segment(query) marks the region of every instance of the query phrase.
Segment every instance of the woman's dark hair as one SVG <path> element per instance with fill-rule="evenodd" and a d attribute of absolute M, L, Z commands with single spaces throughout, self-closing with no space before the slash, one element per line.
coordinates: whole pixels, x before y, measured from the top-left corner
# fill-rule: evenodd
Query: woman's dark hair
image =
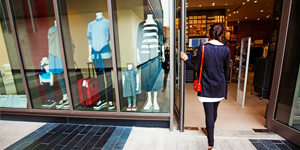
<path fill-rule="evenodd" d="M 215 39 L 219 41 L 220 41 L 219 37 L 223 34 L 223 25 L 219 23 L 214 23 L 216 24 L 211 25 L 211 27 L 209 31 L 209 35 L 211 39 Z"/>

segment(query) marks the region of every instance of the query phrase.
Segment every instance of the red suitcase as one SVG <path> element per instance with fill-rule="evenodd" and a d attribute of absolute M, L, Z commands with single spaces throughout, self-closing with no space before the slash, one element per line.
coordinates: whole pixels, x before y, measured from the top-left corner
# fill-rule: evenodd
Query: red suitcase
<path fill-rule="evenodd" d="M 90 69 L 89 65 L 91 64 L 93 66 L 93 65 L 92 61 L 91 63 L 86 63 L 88 64 L 88 68 L 89 76 L 86 78 L 81 79 L 77 81 L 78 88 L 80 100 L 80 104 L 83 105 L 87 106 L 95 104 L 99 101 L 100 98 L 99 93 L 97 79 L 93 73 L 93 77 L 90 76 Z M 91 67 L 93 68 L 95 67 Z M 93 72 L 93 70 L 91 71 Z"/>

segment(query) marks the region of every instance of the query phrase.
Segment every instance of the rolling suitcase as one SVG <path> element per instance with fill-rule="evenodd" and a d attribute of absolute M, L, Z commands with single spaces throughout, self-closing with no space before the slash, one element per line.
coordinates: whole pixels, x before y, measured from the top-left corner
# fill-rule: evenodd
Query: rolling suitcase
<path fill-rule="evenodd" d="M 78 88 L 80 100 L 80 104 L 86 106 L 92 105 L 97 103 L 98 102 L 100 98 L 99 93 L 97 79 L 94 74 L 93 72 L 93 77 L 91 77 L 90 73 L 91 71 L 89 65 L 90 67 L 90 64 L 93 66 L 93 65 L 92 61 L 91 63 L 88 63 L 88 68 L 89 76 L 86 78 L 81 79 L 77 81 Z M 92 69 L 95 68 L 93 67 L 92 67 Z"/>

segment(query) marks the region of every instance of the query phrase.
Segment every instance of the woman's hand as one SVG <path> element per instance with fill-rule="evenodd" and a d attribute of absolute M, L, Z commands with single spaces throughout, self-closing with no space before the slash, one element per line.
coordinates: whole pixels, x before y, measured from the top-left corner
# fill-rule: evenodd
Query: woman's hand
<path fill-rule="evenodd" d="M 188 57 L 185 53 L 181 52 L 180 54 L 181 60 L 182 58 L 185 62 L 188 58 Z"/>

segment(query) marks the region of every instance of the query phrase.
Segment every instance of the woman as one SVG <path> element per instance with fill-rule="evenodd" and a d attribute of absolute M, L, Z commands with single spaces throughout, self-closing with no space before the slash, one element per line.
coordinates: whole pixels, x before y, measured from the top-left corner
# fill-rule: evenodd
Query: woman
<path fill-rule="evenodd" d="M 220 102 L 223 98 L 227 99 L 227 80 L 229 76 L 230 54 L 231 53 L 229 47 L 220 42 L 220 37 L 223 33 L 223 28 L 222 24 L 213 24 L 210 29 L 209 34 L 210 40 L 205 44 L 204 49 L 203 67 L 202 72 L 202 77 L 201 82 L 202 92 L 198 92 L 198 98 L 203 104 L 205 112 L 206 128 L 203 128 L 204 131 L 207 132 L 208 144 L 208 150 L 214 150 L 214 125 L 217 118 L 217 109 Z M 192 63 L 188 58 L 186 54 L 181 52 L 181 57 L 187 64 L 192 69 L 199 74 L 202 56 L 202 45 L 200 45 L 198 50 L 195 64 Z"/>

